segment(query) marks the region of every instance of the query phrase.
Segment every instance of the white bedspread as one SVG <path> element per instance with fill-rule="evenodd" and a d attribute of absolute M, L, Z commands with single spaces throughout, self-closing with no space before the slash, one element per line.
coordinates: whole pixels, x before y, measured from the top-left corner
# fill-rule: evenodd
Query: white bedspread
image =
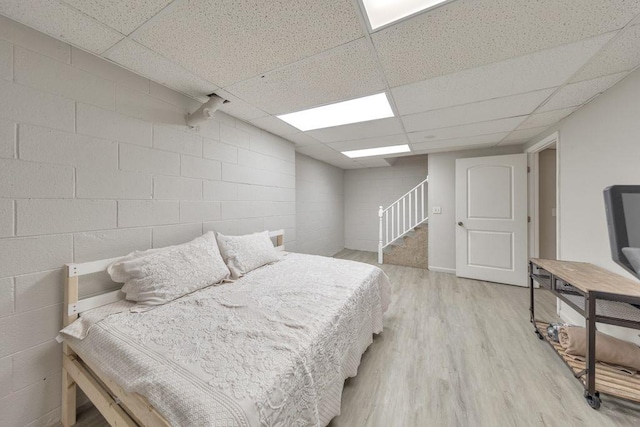
<path fill-rule="evenodd" d="M 84 357 L 89 358 L 100 370 L 127 390 L 144 396 L 174 426 L 324 426 L 340 412 L 341 395 L 345 378 L 356 375 L 362 353 L 372 342 L 373 334 L 383 330 L 382 316 L 388 305 L 390 292 L 388 278 L 379 268 L 367 264 L 310 255 L 288 254 L 281 261 L 255 270 L 236 282 L 207 288 L 143 313 L 127 311 L 111 315 L 93 325 L 86 338 L 81 340 L 64 334 L 73 332 L 73 327 L 63 330 L 63 337 Z"/>

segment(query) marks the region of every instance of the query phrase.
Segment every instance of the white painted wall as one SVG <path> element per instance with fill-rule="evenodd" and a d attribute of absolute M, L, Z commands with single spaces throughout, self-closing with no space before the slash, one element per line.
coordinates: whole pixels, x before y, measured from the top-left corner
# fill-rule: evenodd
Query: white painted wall
<path fill-rule="evenodd" d="M 61 348 L 53 339 L 61 327 L 63 264 L 117 256 L 133 250 L 181 243 L 212 229 L 231 234 L 284 227 L 287 249 L 295 249 L 296 170 L 294 144 L 221 113 L 195 133 L 184 126 L 184 116 L 200 104 L 164 87 L 2 17 L 0 36 L 0 417 L 2 426 L 49 425 L 59 420 Z M 95 291 L 104 277 L 98 278 L 91 288 Z"/>
<path fill-rule="evenodd" d="M 584 107 L 577 111 L 548 132 L 559 131 L 558 159 L 559 163 L 560 259 L 593 263 L 627 277 L 633 277 L 612 261 L 608 237 L 603 198 L 604 187 L 616 184 L 640 184 L 640 71 L 636 71 Z M 640 344 L 637 331 L 624 330 L 603 325 L 599 330 L 608 331 L 635 341 Z M 582 319 L 566 307 L 562 308 L 563 315 L 575 321 Z M 543 138 L 546 134 L 531 143 Z"/>
<path fill-rule="evenodd" d="M 427 177 L 428 169 L 427 155 L 406 158 L 399 158 L 393 166 L 387 167 L 358 169 L 345 171 L 345 247 L 352 249 L 377 252 L 379 233 L 378 207 L 382 206 L 386 207 Z"/>
<path fill-rule="evenodd" d="M 297 251 L 303 253 L 330 256 L 335 254 L 344 248 L 344 170 L 301 154 L 296 154 L 296 231 Z"/>
<path fill-rule="evenodd" d="M 506 146 L 503 147 L 429 154 L 428 162 L 429 178 L 428 204 L 429 208 L 429 268 L 435 271 L 441 271 L 455 273 L 456 252 L 455 231 L 456 226 L 455 209 L 455 159 L 521 153 L 523 149 L 519 146 Z M 433 207 L 440 207 L 442 214 L 436 214 L 432 213 Z"/>

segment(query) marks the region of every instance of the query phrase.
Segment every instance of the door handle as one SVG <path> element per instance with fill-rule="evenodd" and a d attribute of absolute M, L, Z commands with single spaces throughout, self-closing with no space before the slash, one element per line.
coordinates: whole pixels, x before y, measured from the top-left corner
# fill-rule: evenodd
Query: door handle
<path fill-rule="evenodd" d="M 457 225 L 462 227 L 463 226 L 464 226 L 463 222 L 461 221 L 457 223 Z"/>

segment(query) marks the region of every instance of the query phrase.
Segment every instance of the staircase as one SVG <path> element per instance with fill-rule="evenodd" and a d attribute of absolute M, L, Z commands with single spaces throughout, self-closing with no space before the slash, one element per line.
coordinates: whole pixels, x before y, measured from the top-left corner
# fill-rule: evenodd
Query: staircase
<path fill-rule="evenodd" d="M 379 264 L 388 263 L 426 268 L 427 260 L 427 223 L 426 188 L 428 181 L 428 177 L 386 208 L 380 207 L 378 212 L 379 220 L 379 233 L 378 260 Z"/>

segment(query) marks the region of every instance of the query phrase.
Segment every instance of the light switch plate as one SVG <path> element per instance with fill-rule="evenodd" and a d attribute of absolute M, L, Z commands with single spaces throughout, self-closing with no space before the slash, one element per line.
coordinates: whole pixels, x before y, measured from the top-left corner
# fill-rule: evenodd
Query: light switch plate
<path fill-rule="evenodd" d="M 441 214 L 442 212 L 441 207 L 437 206 L 439 207 L 433 207 L 432 209 L 432 213 L 435 214 Z"/>

